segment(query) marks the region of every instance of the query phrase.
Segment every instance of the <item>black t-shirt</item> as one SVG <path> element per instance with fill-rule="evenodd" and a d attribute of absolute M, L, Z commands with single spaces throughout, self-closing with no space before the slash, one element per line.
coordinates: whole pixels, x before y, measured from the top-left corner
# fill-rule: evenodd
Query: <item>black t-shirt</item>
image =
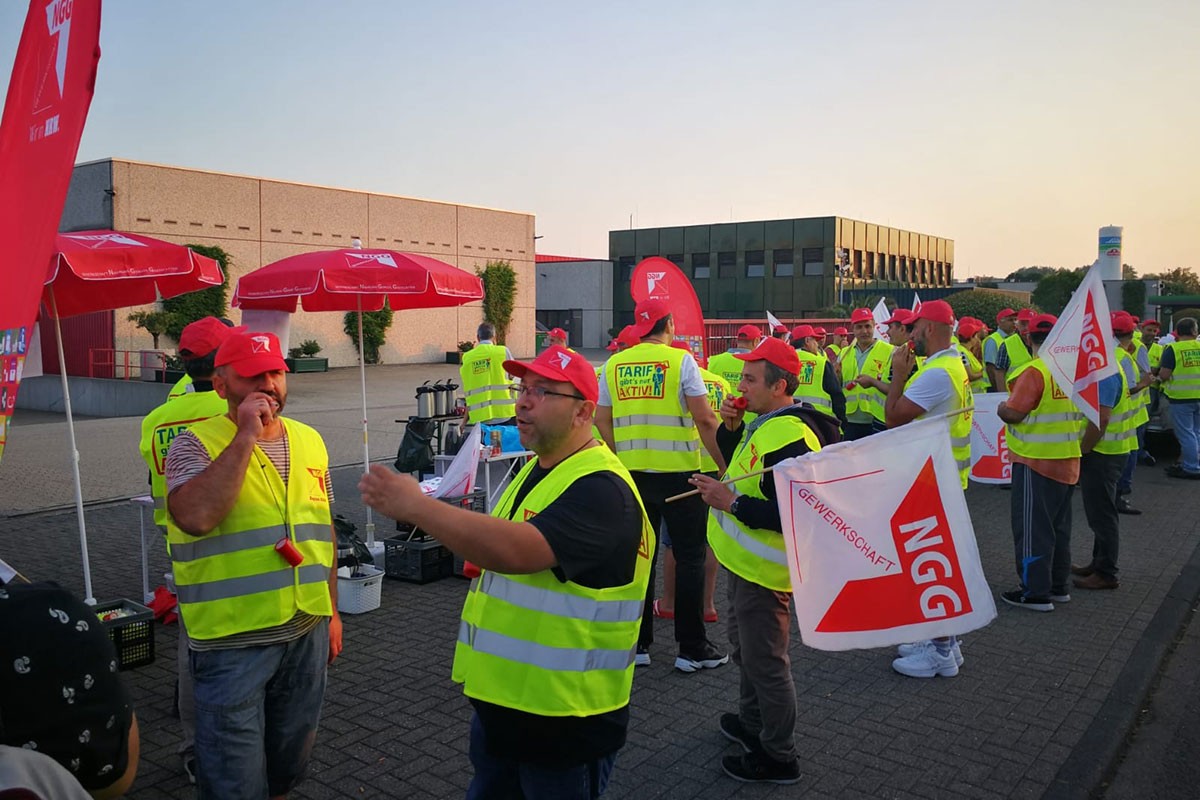
<path fill-rule="evenodd" d="M 34 749 L 59 761 L 89 791 L 106 787 L 126 772 L 128 757 L 128 739 L 133 713 L 129 696 L 117 672 L 116 651 L 94 610 L 54 583 L 0 585 L 0 668 L 5 676 L 0 681 L 0 744 Z"/>
<path fill-rule="evenodd" d="M 570 581 L 593 589 L 625 585 L 633 579 L 642 529 L 642 513 L 631 487 L 613 472 L 587 474 L 572 483 L 553 503 L 528 520 L 545 538 L 558 560 L 552 571 L 561 582 Z M 546 717 L 471 699 L 486 733 L 489 751 L 493 756 L 552 766 L 566 767 L 583 763 L 619 750 L 625 742 L 629 718 L 629 706 L 591 717 Z M 535 465 L 513 500 L 514 511 L 533 487 L 552 472 Z"/>

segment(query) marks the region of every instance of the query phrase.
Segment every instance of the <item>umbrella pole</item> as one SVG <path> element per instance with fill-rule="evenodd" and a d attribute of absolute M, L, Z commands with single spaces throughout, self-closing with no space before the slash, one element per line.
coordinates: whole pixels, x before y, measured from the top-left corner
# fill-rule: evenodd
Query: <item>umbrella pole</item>
<path fill-rule="evenodd" d="M 50 286 L 51 311 L 54 317 L 56 342 L 66 417 L 67 417 L 72 474 L 74 485 L 74 495 L 77 517 L 81 551 L 85 593 L 85 603 L 95 605 L 96 601 L 93 595 L 83 502 L 79 464 L 79 454 L 77 449 L 62 340 L 60 319 L 57 310 L 53 286 Z"/>
<path fill-rule="evenodd" d="M 367 396 L 366 392 L 363 326 L 362 295 L 358 295 L 358 338 L 360 365 L 360 373 L 362 408 L 362 419 L 364 467 L 364 474 L 370 471 L 369 456 L 369 441 L 367 411 Z M 372 507 L 366 506 L 366 522 L 367 544 L 368 548 L 373 548 L 375 541 L 375 528 Z"/>

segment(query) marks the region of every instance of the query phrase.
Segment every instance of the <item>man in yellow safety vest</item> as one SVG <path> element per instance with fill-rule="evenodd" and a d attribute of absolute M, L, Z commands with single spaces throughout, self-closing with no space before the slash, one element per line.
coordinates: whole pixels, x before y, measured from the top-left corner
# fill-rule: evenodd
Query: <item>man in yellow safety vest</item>
<path fill-rule="evenodd" d="M 605 790 L 617 752 L 625 744 L 636 645 L 656 539 L 629 473 L 613 453 L 590 435 L 599 389 L 592 367 L 583 357 L 555 345 L 530 362 L 506 361 L 503 367 L 522 380 L 515 409 L 522 446 L 536 453 L 507 487 L 489 517 L 425 497 L 416 481 L 377 464 L 358 484 L 365 503 L 385 515 L 414 524 L 484 571 L 472 582 L 463 609 L 452 673 L 474 708 L 468 754 L 475 771 L 468 793 L 470 797 L 596 798 Z"/>
<path fill-rule="evenodd" d="M 795 327 L 791 333 L 790 342 L 795 349 L 801 365 L 794 397 L 797 401 L 807 403 L 840 424 L 845 422 L 845 396 L 834 369 L 822 352 L 816 330 L 811 326 L 803 324 Z"/>
<path fill-rule="evenodd" d="M 860 439 L 885 429 L 884 404 L 885 396 L 876 383 L 889 369 L 892 345 L 877 339 L 874 317 L 870 309 L 860 307 L 852 312 L 851 319 L 855 342 L 841 351 L 837 367 L 839 378 L 845 388 L 847 405 L 846 416 L 847 421 L 843 428 L 846 440 Z"/>
<path fill-rule="evenodd" d="M 491 323 L 483 322 L 477 327 L 477 346 L 463 354 L 460 369 L 460 379 L 468 413 L 463 425 L 481 423 L 498 423 L 511 419 L 515 412 L 510 380 L 502 366 L 504 361 L 513 357 L 506 346 L 494 343 L 495 327 Z"/>
<path fill-rule="evenodd" d="M 1181 447 L 1180 463 L 1166 468 L 1166 474 L 1173 478 L 1200 480 L 1200 343 L 1197 339 L 1197 319 L 1185 316 L 1174 324 L 1176 340 L 1163 350 L 1159 371 L 1162 389 L 1167 398 L 1175 435 Z"/>

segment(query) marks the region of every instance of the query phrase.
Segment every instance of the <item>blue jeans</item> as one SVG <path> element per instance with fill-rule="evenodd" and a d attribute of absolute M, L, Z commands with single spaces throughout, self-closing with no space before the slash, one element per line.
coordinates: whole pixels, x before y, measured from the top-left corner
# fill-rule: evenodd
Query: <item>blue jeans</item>
<path fill-rule="evenodd" d="M 220 800 L 259 800 L 286 793 L 303 779 L 315 740 L 325 688 L 329 638 L 327 618 L 305 636 L 284 644 L 189 652 L 195 703 L 195 746 L 198 798 Z"/>
<path fill-rule="evenodd" d="M 1145 452 L 1144 446 L 1147 424 L 1143 424 L 1136 429 L 1138 445 L 1137 449 L 1129 453 L 1117 484 L 1117 490 L 1122 493 L 1127 493 L 1131 491 L 1134 472 L 1139 460 Z"/>
<path fill-rule="evenodd" d="M 467 791 L 467 800 L 594 800 L 602 795 L 608 784 L 616 758 L 616 753 L 573 767 L 557 769 L 506 758 L 499 758 L 488 754 L 486 735 L 478 714 L 473 714 L 470 729 L 469 758 L 476 772 Z"/>
<path fill-rule="evenodd" d="M 1183 470 L 1190 473 L 1200 473 L 1200 413 L 1200 402 L 1172 402 L 1169 407 L 1176 437 L 1181 447 L 1181 458 Z"/>

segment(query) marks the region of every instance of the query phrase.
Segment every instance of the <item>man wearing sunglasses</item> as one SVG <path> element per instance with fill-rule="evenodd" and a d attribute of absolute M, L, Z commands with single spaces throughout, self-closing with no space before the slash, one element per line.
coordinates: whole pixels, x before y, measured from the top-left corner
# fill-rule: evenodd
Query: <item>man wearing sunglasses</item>
<path fill-rule="evenodd" d="M 626 735 L 635 650 L 655 542 L 630 474 L 612 452 L 593 437 L 591 427 L 598 391 L 594 370 L 583 356 L 553 345 L 532 362 L 504 361 L 504 370 L 522 380 L 515 406 L 521 445 L 537 454 L 508 485 L 489 518 L 424 496 L 415 480 L 378 465 L 359 482 L 364 502 L 386 516 L 414 524 L 484 571 L 472 584 L 463 611 L 452 676 L 474 706 L 468 753 L 475 770 L 467 798 L 518 796 L 570 800 L 598 797 L 604 790 Z"/>

